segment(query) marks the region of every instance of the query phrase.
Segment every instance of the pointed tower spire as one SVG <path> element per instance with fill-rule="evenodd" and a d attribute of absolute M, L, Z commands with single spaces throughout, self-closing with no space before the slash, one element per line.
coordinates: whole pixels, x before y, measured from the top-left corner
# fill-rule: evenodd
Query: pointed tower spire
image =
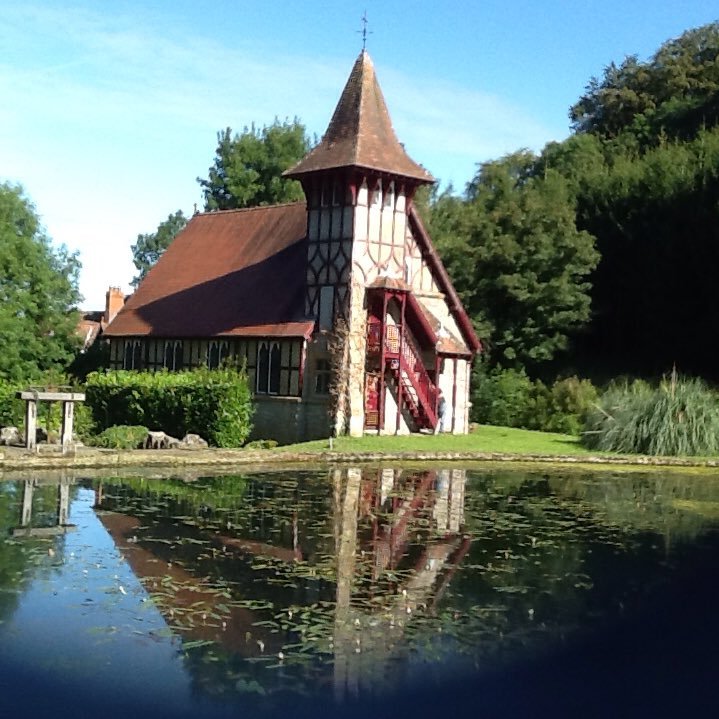
<path fill-rule="evenodd" d="M 325 170 L 349 167 L 370 169 L 412 179 L 419 183 L 430 183 L 435 180 L 428 172 L 409 157 L 395 134 L 382 92 L 377 80 L 373 64 L 367 52 L 363 49 L 355 63 L 325 134 L 320 143 L 297 164 L 284 173 L 288 177 L 300 178 L 304 175 Z"/>

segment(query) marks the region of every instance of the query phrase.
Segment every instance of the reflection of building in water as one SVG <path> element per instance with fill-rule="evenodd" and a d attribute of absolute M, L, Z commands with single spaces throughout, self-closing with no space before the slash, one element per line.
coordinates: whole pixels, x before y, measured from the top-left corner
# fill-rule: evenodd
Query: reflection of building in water
<path fill-rule="evenodd" d="M 177 523 L 180 506 L 154 496 L 153 504 L 166 505 L 167 521 L 146 515 L 141 504 L 135 517 L 126 515 L 132 503 L 98 490 L 97 501 L 101 521 L 147 590 L 161 596 L 156 603 L 169 625 L 182 630 L 184 639 L 216 641 L 232 652 L 247 657 L 283 651 L 284 645 L 305 641 L 294 628 L 280 628 L 277 617 L 290 617 L 319 601 L 325 609 L 322 642 L 334 661 L 334 684 L 338 698 L 363 686 L 386 687 L 390 661 L 406 643 L 406 628 L 415 616 L 433 611 L 453 573 L 469 547 L 470 540 L 462 533 L 465 471 L 453 470 L 411 472 L 398 470 L 347 468 L 330 471 L 331 492 L 325 482 L 317 482 L 314 495 L 300 492 L 298 483 L 259 480 L 254 487 L 248 484 L 235 515 L 217 515 L 215 524 L 204 528 L 190 516 Z M 206 581 L 208 575 L 234 589 L 245 602 L 240 607 Z M 286 491 L 272 503 L 272 492 L 284 487 Z M 272 512 L 285 523 L 281 526 L 266 514 Z M 222 613 L 221 619 L 205 619 Z"/>
<path fill-rule="evenodd" d="M 75 526 L 68 524 L 70 487 L 75 481 L 67 478 L 49 480 L 45 479 L 31 478 L 24 481 L 23 488 L 23 498 L 20 522 L 20 527 L 13 529 L 13 536 L 18 537 L 22 536 L 49 537 L 62 534 L 76 530 Z M 51 487 L 57 485 L 57 504 L 53 525 L 47 526 L 45 517 L 42 517 L 40 523 L 46 526 L 33 526 L 33 516 L 35 489 L 40 486 Z"/>

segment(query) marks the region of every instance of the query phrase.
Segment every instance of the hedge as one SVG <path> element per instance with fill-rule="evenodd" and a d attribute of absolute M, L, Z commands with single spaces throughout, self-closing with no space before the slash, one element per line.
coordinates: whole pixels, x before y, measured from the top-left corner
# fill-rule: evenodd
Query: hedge
<path fill-rule="evenodd" d="M 151 372 L 117 371 L 91 373 L 86 380 L 86 402 L 90 409 L 96 430 L 101 431 L 115 425 L 141 425 L 180 438 L 189 433 L 196 433 L 213 445 L 220 447 L 239 447 L 246 441 L 252 428 L 251 422 L 253 409 L 247 378 L 243 372 L 232 369 L 210 370 L 204 369 L 176 372 Z"/>

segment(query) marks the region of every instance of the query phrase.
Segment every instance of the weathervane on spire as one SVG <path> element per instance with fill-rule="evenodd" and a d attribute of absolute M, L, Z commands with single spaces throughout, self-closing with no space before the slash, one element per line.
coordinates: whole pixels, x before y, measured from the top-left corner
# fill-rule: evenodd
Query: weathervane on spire
<path fill-rule="evenodd" d="M 368 22 L 366 10 L 365 10 L 361 20 L 363 27 L 362 29 L 357 31 L 357 32 L 362 34 L 363 45 L 362 50 L 365 51 L 366 47 L 366 40 L 368 34 L 373 34 L 373 31 L 367 31 Z"/>

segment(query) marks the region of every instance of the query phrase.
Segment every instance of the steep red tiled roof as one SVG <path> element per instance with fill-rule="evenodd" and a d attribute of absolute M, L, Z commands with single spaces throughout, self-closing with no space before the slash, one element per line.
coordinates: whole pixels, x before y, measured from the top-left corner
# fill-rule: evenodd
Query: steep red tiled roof
<path fill-rule="evenodd" d="M 433 182 L 433 176 L 409 157 L 397 138 L 369 55 L 363 50 L 356 61 L 325 134 L 320 143 L 296 165 L 285 172 L 285 176 L 294 177 L 317 171 L 343 167 L 356 167 L 373 169 L 425 182 Z"/>
<path fill-rule="evenodd" d="M 306 208 L 303 203 L 282 205 L 195 215 L 162 256 L 105 331 L 106 336 L 148 336 L 185 338 L 227 336 L 310 336 L 314 322 L 304 317 Z"/>

